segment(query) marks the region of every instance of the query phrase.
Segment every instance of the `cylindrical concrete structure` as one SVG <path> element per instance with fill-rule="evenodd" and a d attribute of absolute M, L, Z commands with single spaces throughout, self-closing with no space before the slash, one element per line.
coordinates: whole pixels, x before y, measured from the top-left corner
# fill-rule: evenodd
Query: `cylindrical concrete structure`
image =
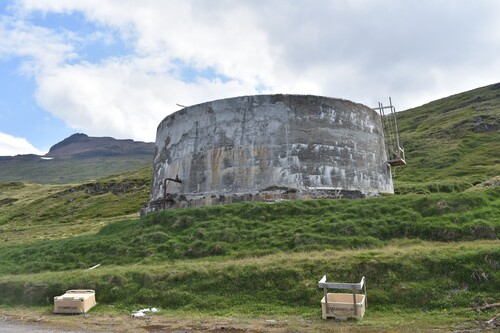
<path fill-rule="evenodd" d="M 346 100 L 307 95 L 255 95 L 218 100 L 188 107 L 166 117 L 158 127 L 157 133 L 150 201 L 144 212 L 176 207 L 190 207 L 240 201 L 254 201 L 324 197 L 360 197 L 382 193 L 393 193 L 390 167 L 387 163 L 382 125 L 380 115 L 369 107 Z M 181 183 L 173 181 L 177 176 Z"/>

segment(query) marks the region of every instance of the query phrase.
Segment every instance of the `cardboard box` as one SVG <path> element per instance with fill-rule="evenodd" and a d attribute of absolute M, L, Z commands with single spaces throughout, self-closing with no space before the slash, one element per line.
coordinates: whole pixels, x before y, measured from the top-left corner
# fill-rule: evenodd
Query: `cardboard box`
<path fill-rule="evenodd" d="M 96 305 L 95 294 L 95 290 L 69 290 L 63 295 L 54 297 L 54 313 L 80 314 L 85 313 L 91 309 L 92 307 Z"/>
<path fill-rule="evenodd" d="M 352 318 L 361 319 L 364 315 L 366 306 L 365 301 L 365 294 L 356 294 L 356 305 L 357 314 L 355 314 L 353 300 L 353 293 L 327 293 L 328 301 L 328 314 L 327 311 L 325 301 L 325 297 L 323 297 L 321 301 L 322 307 L 322 315 L 323 319 L 327 319 L 327 317 L 333 318 L 341 320 L 347 320 L 348 318 Z"/>

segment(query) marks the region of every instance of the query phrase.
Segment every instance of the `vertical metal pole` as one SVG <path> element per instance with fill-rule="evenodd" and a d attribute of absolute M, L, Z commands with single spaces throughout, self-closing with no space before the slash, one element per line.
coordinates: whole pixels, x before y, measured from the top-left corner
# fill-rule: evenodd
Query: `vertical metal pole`
<path fill-rule="evenodd" d="M 165 179 L 164 182 L 163 193 L 164 191 L 163 196 L 163 210 L 167 209 L 166 208 L 166 204 L 167 198 L 166 199 L 167 193 L 167 180 L 169 179 Z"/>
<path fill-rule="evenodd" d="M 401 158 L 400 151 L 400 145 L 399 134 L 399 130 L 397 120 L 395 107 L 393 106 L 392 105 L 392 101 L 390 97 L 389 97 L 391 108 L 391 112 L 393 113 L 395 130 L 395 135 L 397 147 L 397 152 L 398 158 Z"/>
<path fill-rule="evenodd" d="M 386 117 L 383 104 L 379 101 L 379 108 L 381 116 L 382 128 L 384 136 L 384 142 L 386 150 L 387 158 L 389 161 L 391 158 L 391 150 L 390 146 L 392 145 L 391 140 L 390 125 L 390 121 L 389 117 Z"/>
<path fill-rule="evenodd" d="M 396 139 L 394 135 L 395 131 L 393 124 L 393 118 L 394 114 L 392 110 L 391 98 L 389 96 L 389 105 L 388 107 L 389 111 L 387 115 L 387 129 L 389 140 L 392 151 L 392 152 L 391 156 L 386 156 L 390 159 L 388 160 L 393 160 L 394 156 L 397 144 L 396 143 Z"/>

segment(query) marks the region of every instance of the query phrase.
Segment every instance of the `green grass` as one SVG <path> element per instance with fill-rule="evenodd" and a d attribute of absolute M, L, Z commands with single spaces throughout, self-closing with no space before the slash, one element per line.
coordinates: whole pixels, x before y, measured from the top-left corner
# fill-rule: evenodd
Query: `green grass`
<path fill-rule="evenodd" d="M 151 168 L 147 167 L 130 172 L 108 177 L 95 181 L 80 184 L 68 185 L 45 185 L 16 182 L 0 183 L 0 246 L 12 244 L 27 244 L 43 240 L 60 239 L 88 234 L 94 234 L 101 228 L 109 223 L 128 218 L 137 218 L 140 207 L 147 201 L 149 193 L 149 182 L 151 175 Z"/>
<path fill-rule="evenodd" d="M 91 182 L 73 185 L 42 185 L 16 182 L 0 183 L 0 204 L 3 209 L 0 212 L 0 226 L 5 224 L 22 226 L 38 224 L 57 223 L 66 223 L 78 220 L 120 216 L 139 212 L 140 208 L 148 199 L 149 183 L 151 168 L 147 167 L 132 172 L 124 173 L 118 176 L 112 176 Z"/>
<path fill-rule="evenodd" d="M 410 183 L 415 184 L 419 190 L 427 186 L 431 187 L 437 180 L 441 183 L 455 183 L 460 190 L 465 186 L 471 186 L 500 174 L 500 84 L 495 84 L 466 92 L 435 101 L 414 109 L 408 110 L 397 114 L 401 136 L 401 140 L 405 148 L 407 167 L 397 168 L 395 178 L 396 187 L 400 186 L 408 190 Z M 433 190 L 440 190 L 438 186 Z"/>
<path fill-rule="evenodd" d="M 149 167 L 152 163 L 153 156 L 139 156 L 135 157 L 113 157 L 75 160 L 50 160 L 30 161 L 0 162 L 0 182 L 6 182 L 17 181 L 44 184 L 63 184 L 78 183 L 84 181 L 105 177 L 116 174 L 135 170 L 144 167 Z"/>
<path fill-rule="evenodd" d="M 169 211 L 151 214 L 142 219 L 116 222 L 106 225 L 96 234 L 61 240 L 44 241 L 5 246 L 0 254 L 0 273 L 22 273 L 90 267 L 97 262 L 109 264 L 129 264 L 161 262 L 171 260 L 219 256 L 238 258 L 284 252 L 300 252 L 325 249 L 378 248 L 395 239 L 415 239 L 446 242 L 485 239 L 497 239 L 500 235 L 500 187 L 495 187 L 478 192 L 420 195 L 393 196 L 358 200 L 317 200 L 282 202 L 273 204 L 259 203 L 244 203 L 220 206 Z"/>
<path fill-rule="evenodd" d="M 442 244 L 419 241 L 398 241 L 379 249 L 331 250 L 291 253 L 282 253 L 265 256 L 223 260 L 215 258 L 169 261 L 152 265 L 104 265 L 94 270 L 76 270 L 30 274 L 0 276 L 0 290 L 3 304 L 23 304 L 36 305 L 45 304 L 52 296 L 72 288 L 95 288 L 100 304 L 114 304 L 118 306 L 156 306 L 166 309 L 194 310 L 215 315 L 251 313 L 255 315 L 269 314 L 286 315 L 313 315 L 317 310 L 322 291 L 317 288 L 317 281 L 325 274 L 335 281 L 358 282 L 363 275 L 367 277 L 368 292 L 371 308 L 382 310 L 388 307 L 422 309 L 447 309 L 468 307 L 472 302 L 498 301 L 500 250 L 496 241 L 480 241 Z"/>
<path fill-rule="evenodd" d="M 500 285 L 500 244 L 498 237 L 500 230 L 500 188 L 495 187 L 472 192 L 419 195 L 392 196 L 360 200 L 317 200 L 274 203 L 238 204 L 161 212 L 139 219 L 110 223 L 93 235 L 0 246 L 0 290 L 3 305 L 41 305 L 49 303 L 52 296 L 71 288 L 92 288 L 97 291 L 100 303 L 122 307 L 155 306 L 172 311 L 193 311 L 213 315 L 248 315 L 315 316 L 321 294 L 316 283 L 325 273 L 336 281 L 357 282 L 363 275 L 368 278 L 371 311 L 382 313 L 391 309 L 413 308 L 417 311 L 460 310 L 475 304 L 498 302 Z M 103 266 L 91 271 L 85 269 L 99 263 Z"/>

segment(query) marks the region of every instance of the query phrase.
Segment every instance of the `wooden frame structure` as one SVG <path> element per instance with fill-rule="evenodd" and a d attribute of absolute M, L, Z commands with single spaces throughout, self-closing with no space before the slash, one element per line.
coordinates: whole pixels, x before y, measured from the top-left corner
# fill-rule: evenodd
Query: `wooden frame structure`
<path fill-rule="evenodd" d="M 325 274 L 322 279 L 318 283 L 318 288 L 322 288 L 324 292 L 325 308 L 325 313 L 323 317 L 325 318 L 329 316 L 328 295 L 328 289 L 346 289 L 351 291 L 352 295 L 352 303 L 353 307 L 354 317 L 358 318 L 357 299 L 357 290 L 363 290 L 364 294 L 362 295 L 364 296 L 363 300 L 365 309 L 367 308 L 367 303 L 366 280 L 364 275 L 359 283 L 346 283 L 328 282 L 326 281 L 327 277 Z"/>

